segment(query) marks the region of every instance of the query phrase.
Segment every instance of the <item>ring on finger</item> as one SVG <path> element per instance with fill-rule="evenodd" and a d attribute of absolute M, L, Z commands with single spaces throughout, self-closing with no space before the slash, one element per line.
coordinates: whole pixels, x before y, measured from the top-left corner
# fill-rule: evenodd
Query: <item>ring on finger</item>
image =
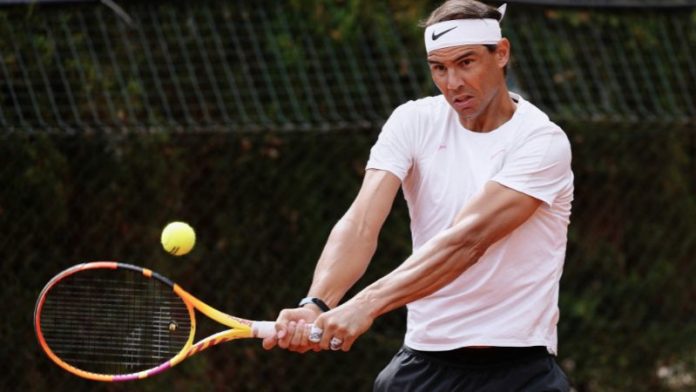
<path fill-rule="evenodd" d="M 343 340 L 339 338 L 335 337 L 333 337 L 330 342 L 330 349 L 334 351 L 336 351 L 340 349 L 343 343 Z"/>
<path fill-rule="evenodd" d="M 310 333 L 308 338 L 310 342 L 316 343 L 320 342 L 322 337 L 323 331 L 320 327 L 312 326 L 310 330 Z"/>

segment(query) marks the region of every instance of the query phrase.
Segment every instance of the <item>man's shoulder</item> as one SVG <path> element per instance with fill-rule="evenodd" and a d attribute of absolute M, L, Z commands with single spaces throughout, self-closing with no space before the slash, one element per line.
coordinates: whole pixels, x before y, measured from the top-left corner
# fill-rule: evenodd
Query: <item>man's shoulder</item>
<path fill-rule="evenodd" d="M 552 122 L 549 117 L 546 113 L 531 102 L 519 95 L 512 94 L 510 95 L 516 97 L 516 101 L 518 102 L 518 108 L 522 113 L 521 119 L 529 123 L 538 124 L 543 126 Z"/>
<path fill-rule="evenodd" d="M 437 96 L 430 96 L 408 101 L 395 108 L 385 125 L 386 127 L 394 129 L 399 133 L 410 132 L 420 133 L 419 132 L 431 129 L 434 125 L 440 121 L 446 121 L 447 117 L 448 104 L 442 95 Z"/>
<path fill-rule="evenodd" d="M 520 113 L 518 120 L 522 129 L 530 134 L 547 133 L 558 133 L 556 132 L 564 133 L 561 127 L 552 121 L 546 113 L 532 103 L 522 98 L 521 96 L 517 96 Z"/>
<path fill-rule="evenodd" d="M 439 109 L 447 109 L 448 105 L 443 95 L 438 95 L 436 96 L 429 96 L 407 101 L 396 108 L 394 112 L 414 114 L 425 114 L 429 115 L 434 113 Z"/>

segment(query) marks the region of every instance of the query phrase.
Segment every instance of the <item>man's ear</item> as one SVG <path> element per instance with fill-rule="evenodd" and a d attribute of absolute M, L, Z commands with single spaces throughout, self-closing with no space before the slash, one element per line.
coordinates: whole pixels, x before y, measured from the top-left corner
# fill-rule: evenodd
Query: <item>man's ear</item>
<path fill-rule="evenodd" d="M 508 64 L 510 59 L 510 41 L 506 38 L 502 38 L 496 46 L 496 52 L 495 54 L 497 63 L 500 68 L 502 68 Z"/>

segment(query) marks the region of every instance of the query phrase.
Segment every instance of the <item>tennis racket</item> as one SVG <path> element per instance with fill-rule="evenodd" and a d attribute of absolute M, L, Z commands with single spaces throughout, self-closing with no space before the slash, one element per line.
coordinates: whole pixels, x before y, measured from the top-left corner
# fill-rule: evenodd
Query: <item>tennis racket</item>
<path fill-rule="evenodd" d="M 111 382 L 135 380 L 152 376 L 172 367 L 186 358 L 217 344 L 235 339 L 271 337 L 275 334 L 274 322 L 247 320 L 232 316 L 215 309 L 196 298 L 168 279 L 150 270 L 133 265 L 114 262 L 90 262 L 74 266 L 60 273 L 48 282 L 39 295 L 34 312 L 34 326 L 39 343 L 50 359 L 67 371 L 81 377 L 93 380 Z M 210 318 L 230 328 L 193 343 L 196 325 L 194 308 Z"/>

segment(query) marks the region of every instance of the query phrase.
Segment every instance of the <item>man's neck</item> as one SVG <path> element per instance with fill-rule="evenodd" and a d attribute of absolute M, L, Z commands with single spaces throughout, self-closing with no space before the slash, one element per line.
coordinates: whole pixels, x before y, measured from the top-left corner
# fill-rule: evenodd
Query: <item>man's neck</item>
<path fill-rule="evenodd" d="M 474 117 L 466 118 L 460 118 L 460 122 L 462 126 L 471 131 L 484 133 L 492 131 L 496 129 L 511 119 L 515 111 L 517 106 L 510 96 L 507 88 L 503 88 L 494 97 L 483 111 Z"/>

